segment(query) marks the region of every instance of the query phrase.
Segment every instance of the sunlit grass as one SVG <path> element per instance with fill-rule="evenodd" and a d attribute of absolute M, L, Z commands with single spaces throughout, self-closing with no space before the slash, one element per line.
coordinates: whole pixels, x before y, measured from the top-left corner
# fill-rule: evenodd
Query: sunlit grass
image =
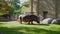
<path fill-rule="evenodd" d="M 37 25 L 39 24 L 34 25 L 22 24 L 21 24 L 17 22 L 0 22 L 0 33 L 3 34 L 60 34 L 60 25 L 51 24 L 49 25 Z"/>

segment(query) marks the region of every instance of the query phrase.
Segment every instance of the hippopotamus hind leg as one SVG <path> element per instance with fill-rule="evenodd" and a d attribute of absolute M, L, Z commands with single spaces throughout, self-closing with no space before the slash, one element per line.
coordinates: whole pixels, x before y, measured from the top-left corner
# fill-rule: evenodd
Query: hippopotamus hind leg
<path fill-rule="evenodd" d="M 22 18 L 20 16 L 20 22 L 22 25 Z"/>

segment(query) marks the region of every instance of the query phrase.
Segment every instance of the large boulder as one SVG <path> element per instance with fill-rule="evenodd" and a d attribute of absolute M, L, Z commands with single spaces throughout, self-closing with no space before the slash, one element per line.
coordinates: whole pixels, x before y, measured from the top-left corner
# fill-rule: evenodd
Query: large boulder
<path fill-rule="evenodd" d="M 51 23 L 53 19 L 54 18 L 47 18 L 43 20 L 42 23 L 43 24 L 51 24 Z"/>
<path fill-rule="evenodd" d="M 59 24 L 60 26 L 60 19 L 57 19 L 57 24 Z"/>
<path fill-rule="evenodd" d="M 52 22 L 52 24 L 59 24 L 60 26 L 60 19 L 54 19 Z"/>

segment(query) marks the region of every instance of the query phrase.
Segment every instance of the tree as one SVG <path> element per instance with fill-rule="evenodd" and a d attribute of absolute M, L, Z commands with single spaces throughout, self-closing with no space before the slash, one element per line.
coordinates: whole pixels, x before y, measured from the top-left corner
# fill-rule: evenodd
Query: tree
<path fill-rule="evenodd" d="M 4 14 L 8 11 L 11 10 L 11 7 L 9 6 L 8 5 L 5 1 L 0 1 L 0 14 Z"/>
<path fill-rule="evenodd" d="M 39 8 L 40 4 L 39 6 L 40 2 L 41 1 L 37 0 L 37 14 L 39 17 Z"/>
<path fill-rule="evenodd" d="M 14 14 L 16 10 L 19 10 L 20 9 L 20 5 L 16 4 L 21 2 L 18 1 L 20 0 L 11 0 L 11 2 L 9 2 L 9 6 L 13 7 L 12 8 L 9 12 L 10 14 Z"/>
<path fill-rule="evenodd" d="M 31 14 L 33 14 L 33 0 L 31 0 Z"/>
<path fill-rule="evenodd" d="M 58 0 L 55 0 L 55 17 L 57 20 L 58 16 Z"/>
<path fill-rule="evenodd" d="M 25 2 L 21 4 L 23 5 L 20 5 L 21 1 L 19 0 L 15 0 L 11 1 L 9 5 L 13 8 L 12 9 L 10 12 L 11 14 L 13 10 L 14 15 L 15 14 L 19 14 L 23 13 L 23 6 L 28 7 L 29 7 L 29 2 Z"/>

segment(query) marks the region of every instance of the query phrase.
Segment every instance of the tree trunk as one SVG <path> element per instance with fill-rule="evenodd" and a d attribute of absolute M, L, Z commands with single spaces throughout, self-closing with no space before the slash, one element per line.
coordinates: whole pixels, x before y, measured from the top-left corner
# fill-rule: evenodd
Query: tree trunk
<path fill-rule="evenodd" d="M 58 16 L 58 0 L 55 0 L 55 17 L 57 20 Z"/>
<path fill-rule="evenodd" d="M 33 0 L 31 0 L 31 14 L 33 14 Z"/>
<path fill-rule="evenodd" d="M 39 2 L 41 1 L 37 0 L 37 14 L 39 17 L 39 5 L 40 3 Z"/>

